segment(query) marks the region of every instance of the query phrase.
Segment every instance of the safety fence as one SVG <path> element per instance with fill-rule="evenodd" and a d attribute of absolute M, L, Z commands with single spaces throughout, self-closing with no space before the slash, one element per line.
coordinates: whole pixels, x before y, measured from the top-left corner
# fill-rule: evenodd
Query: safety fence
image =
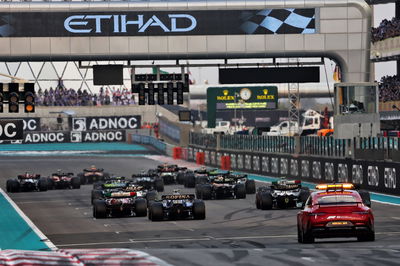
<path fill-rule="evenodd" d="M 267 152 L 290 153 L 295 153 L 295 141 L 294 137 L 276 136 L 263 136 L 241 135 L 222 135 L 220 138 L 220 148 L 226 150 L 241 150 L 252 151 Z"/>
<path fill-rule="evenodd" d="M 214 149 L 205 149 L 197 147 L 188 147 L 188 160 L 192 161 L 212 167 L 222 167 L 224 157 L 229 157 L 229 164 L 231 170 L 253 173 L 265 176 L 284 177 L 317 183 L 350 182 L 357 184 L 362 188 L 382 193 L 386 193 L 400 195 L 400 163 L 391 161 L 380 161 L 364 160 L 345 158 L 338 158 L 297 154 L 262 153 L 256 152 L 238 151 L 217 151 Z M 205 158 L 200 162 L 197 158 Z"/>
<path fill-rule="evenodd" d="M 310 155 L 314 155 L 332 157 L 345 157 L 347 156 L 346 152 L 351 144 L 351 140 L 335 139 L 332 137 L 325 137 L 312 136 L 308 137 L 300 137 L 300 154 Z"/>
<path fill-rule="evenodd" d="M 209 134 L 205 134 L 199 133 L 190 132 L 189 142 L 191 145 L 195 145 L 207 148 L 216 148 L 217 146 L 217 139 L 220 135 Z"/>

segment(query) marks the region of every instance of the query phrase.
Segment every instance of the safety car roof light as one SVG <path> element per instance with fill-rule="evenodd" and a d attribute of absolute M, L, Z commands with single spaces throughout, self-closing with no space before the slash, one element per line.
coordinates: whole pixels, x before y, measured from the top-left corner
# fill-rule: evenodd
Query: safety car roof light
<path fill-rule="evenodd" d="M 348 189 L 354 189 L 354 185 L 350 183 L 342 183 L 338 184 L 320 184 L 316 186 L 316 189 L 321 190 L 332 191 Z"/>

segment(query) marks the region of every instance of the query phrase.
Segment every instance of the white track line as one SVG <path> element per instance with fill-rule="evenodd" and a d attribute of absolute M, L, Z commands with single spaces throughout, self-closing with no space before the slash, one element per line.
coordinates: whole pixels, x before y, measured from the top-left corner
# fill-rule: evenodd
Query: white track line
<path fill-rule="evenodd" d="M 26 222 L 45 244 L 52 250 L 57 250 L 58 248 L 41 232 L 37 227 L 24 213 L 8 195 L 0 188 L 0 192 L 4 197 L 11 205 L 25 222 Z"/>

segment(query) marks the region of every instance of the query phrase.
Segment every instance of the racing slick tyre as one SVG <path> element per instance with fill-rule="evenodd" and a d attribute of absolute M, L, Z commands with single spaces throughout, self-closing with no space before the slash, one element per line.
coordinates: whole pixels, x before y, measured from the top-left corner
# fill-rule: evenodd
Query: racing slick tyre
<path fill-rule="evenodd" d="M 83 173 L 79 173 L 78 176 L 79 180 L 80 178 L 81 185 L 83 185 L 87 183 L 87 179 L 84 175 Z"/>
<path fill-rule="evenodd" d="M 79 178 L 77 177 L 73 177 L 71 180 L 71 187 L 74 189 L 80 189 L 80 187 L 81 183 Z"/>
<path fill-rule="evenodd" d="M 194 188 L 196 184 L 195 180 L 196 182 L 195 175 L 192 173 L 188 174 L 187 173 L 185 180 L 184 186 L 190 188 Z"/>
<path fill-rule="evenodd" d="M 256 192 L 256 187 L 255 180 L 247 180 L 245 184 L 246 188 L 246 194 L 255 194 Z"/>
<path fill-rule="evenodd" d="M 305 204 L 311 193 L 310 192 L 309 188 L 307 187 L 302 187 L 300 192 L 299 195 L 299 199 L 302 203 L 302 208 L 304 208 Z"/>
<path fill-rule="evenodd" d="M 203 201 L 199 200 L 195 200 L 193 204 L 193 215 L 194 219 L 199 220 L 204 220 L 206 216 L 205 209 L 205 205 Z"/>
<path fill-rule="evenodd" d="M 93 201 L 93 214 L 94 218 L 98 219 L 105 218 L 107 217 L 107 213 L 106 204 L 104 200 L 101 200 L 97 199 Z"/>
<path fill-rule="evenodd" d="M 184 184 L 186 177 L 186 173 L 181 172 L 177 174 L 177 183 L 180 184 Z"/>
<path fill-rule="evenodd" d="M 14 179 L 11 179 L 7 181 L 7 184 L 9 188 L 9 192 L 19 192 L 20 190 L 20 182 L 19 184 L 18 180 Z"/>
<path fill-rule="evenodd" d="M 271 210 L 273 206 L 273 200 L 272 196 L 270 192 L 262 192 L 264 193 L 260 193 L 260 206 L 262 210 Z"/>
<path fill-rule="evenodd" d="M 135 202 L 135 213 L 137 217 L 142 217 L 147 216 L 147 201 L 144 199 L 137 199 Z"/>
<path fill-rule="evenodd" d="M 363 190 L 359 190 L 358 192 L 362 199 L 364 205 L 369 206 L 367 207 L 371 207 L 371 202 L 370 193 L 367 191 Z"/>
<path fill-rule="evenodd" d="M 260 192 L 257 192 L 255 197 L 255 201 L 256 207 L 257 209 L 261 209 L 261 199 Z"/>
<path fill-rule="evenodd" d="M 7 180 L 6 183 L 6 191 L 9 192 L 10 192 L 10 180 Z"/>
<path fill-rule="evenodd" d="M 48 187 L 48 185 L 47 178 L 43 177 L 41 177 L 38 182 L 38 187 L 39 191 L 47 191 Z"/>
<path fill-rule="evenodd" d="M 234 192 L 236 199 L 242 199 L 246 198 L 246 188 L 245 184 L 237 184 L 235 187 Z"/>
<path fill-rule="evenodd" d="M 365 235 L 359 236 L 357 238 L 358 241 L 360 242 L 375 241 L 375 233 L 376 232 L 372 231 L 371 232 Z"/>
<path fill-rule="evenodd" d="M 155 191 L 148 191 L 146 195 L 147 204 L 148 208 L 152 203 L 153 202 L 155 201 L 157 196 L 157 192 Z"/>
<path fill-rule="evenodd" d="M 201 199 L 206 200 L 211 199 L 212 195 L 212 189 L 211 185 L 207 184 L 203 184 L 203 185 L 200 184 L 196 186 L 196 195 L 198 199 Z"/>
<path fill-rule="evenodd" d="M 108 173 L 103 173 L 103 174 L 102 178 L 97 179 L 99 180 L 105 180 L 110 178 L 110 174 Z"/>
<path fill-rule="evenodd" d="M 150 210 L 151 214 L 150 215 L 150 219 L 153 221 L 161 221 L 163 218 L 163 206 L 161 202 L 154 202 L 151 206 Z"/>
<path fill-rule="evenodd" d="M 98 200 L 102 198 L 103 196 L 102 191 L 100 190 L 92 190 L 91 195 L 91 204 L 93 205 L 95 200 Z"/>
<path fill-rule="evenodd" d="M 93 188 L 94 190 L 98 190 L 102 189 L 102 186 L 103 182 L 99 181 L 93 183 Z"/>
<path fill-rule="evenodd" d="M 164 190 L 164 183 L 163 179 L 157 179 L 154 181 L 154 183 L 155 181 L 154 186 L 158 193 L 159 192 L 163 192 Z"/>
<path fill-rule="evenodd" d="M 54 188 L 54 180 L 53 182 L 52 178 L 48 177 L 50 178 L 47 178 L 48 191 L 49 190 L 55 189 Z"/>

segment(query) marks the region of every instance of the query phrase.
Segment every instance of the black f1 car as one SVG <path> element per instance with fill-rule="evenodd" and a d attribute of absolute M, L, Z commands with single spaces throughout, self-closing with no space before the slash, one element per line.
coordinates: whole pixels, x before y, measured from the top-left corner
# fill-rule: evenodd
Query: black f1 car
<path fill-rule="evenodd" d="M 60 170 L 48 177 L 47 182 L 48 185 L 48 189 L 62 189 L 66 188 L 79 189 L 80 187 L 80 178 L 78 177 L 74 177 L 74 173 L 64 173 Z"/>
<path fill-rule="evenodd" d="M 11 179 L 7 180 L 6 184 L 6 188 L 7 192 L 33 191 L 47 191 L 48 187 L 47 178 L 43 177 L 42 177 L 38 174 L 33 174 L 25 173 L 25 174 L 17 176 L 17 179 Z"/>
<path fill-rule="evenodd" d="M 258 209 L 267 210 L 274 208 L 284 209 L 287 208 L 302 208 L 310 195 L 309 187 L 302 187 L 301 181 L 297 180 L 295 181 L 291 181 L 284 179 L 283 180 L 275 181 L 269 186 L 259 187 L 257 191 L 256 196 L 255 202 Z"/>
<path fill-rule="evenodd" d="M 242 177 L 228 174 L 220 174 L 215 176 L 209 177 L 211 183 L 201 184 L 197 184 L 195 189 L 197 198 L 205 200 L 211 199 L 230 198 L 242 199 L 246 198 L 246 188 L 245 183 L 242 181 Z"/>
<path fill-rule="evenodd" d="M 83 172 L 78 174 L 78 176 L 80 179 L 82 185 L 88 183 L 93 183 L 97 181 L 102 181 L 109 178 L 110 177 L 109 173 L 104 172 L 104 169 L 100 168 L 96 168 L 93 164 L 91 167 L 83 170 Z"/>
<path fill-rule="evenodd" d="M 161 201 L 156 201 L 151 204 L 149 210 L 148 218 L 153 221 L 171 220 L 180 219 L 205 219 L 206 215 L 205 210 L 205 205 L 203 201 L 195 199 L 195 195 L 191 194 L 180 194 L 175 191 L 174 194 L 168 195 L 163 195 Z"/>
<path fill-rule="evenodd" d="M 142 186 L 146 189 L 151 190 L 155 190 L 158 192 L 163 192 L 164 190 L 164 180 L 157 175 L 156 174 L 146 173 L 144 172 L 140 174 L 133 174 L 132 177 L 132 183 Z"/>
<path fill-rule="evenodd" d="M 104 193 L 104 198 L 98 199 L 93 200 L 93 217 L 98 218 L 104 218 L 118 216 L 132 216 L 141 217 L 147 215 L 147 204 L 146 199 L 137 197 L 137 192 L 133 191 L 108 191 Z"/>

